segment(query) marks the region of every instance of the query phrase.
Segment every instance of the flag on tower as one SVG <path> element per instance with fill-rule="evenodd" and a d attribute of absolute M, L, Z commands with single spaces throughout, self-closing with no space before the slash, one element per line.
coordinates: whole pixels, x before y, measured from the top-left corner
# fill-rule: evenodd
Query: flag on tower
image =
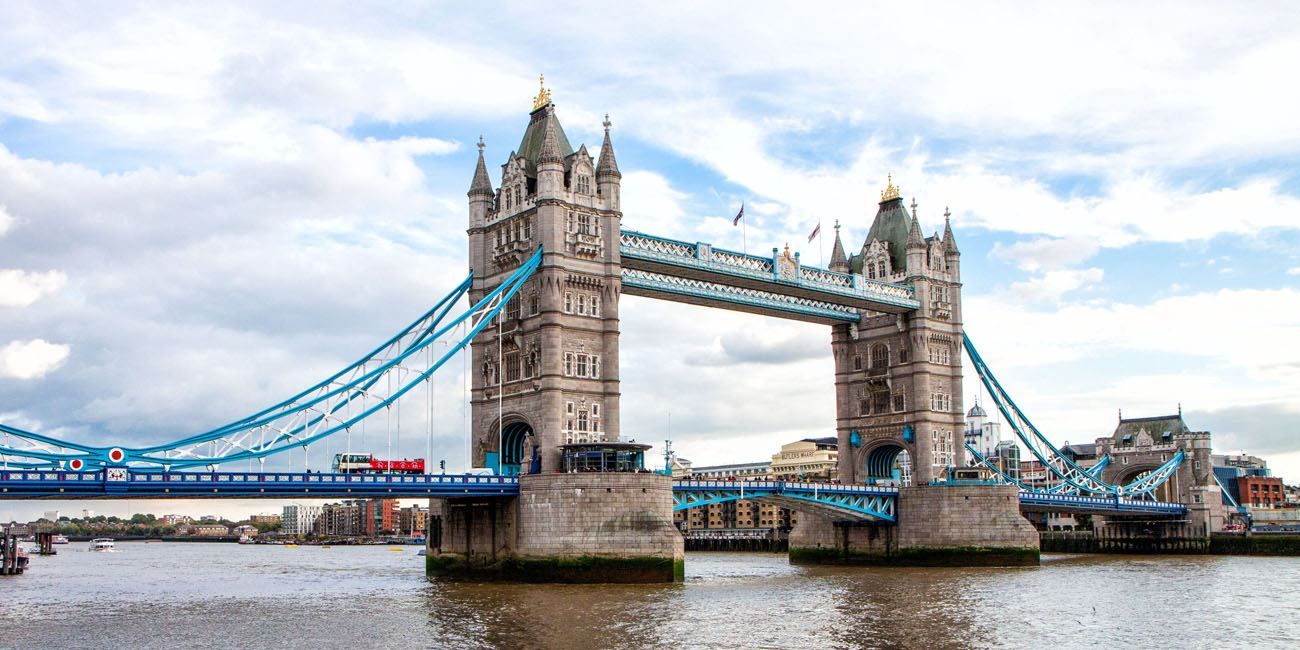
<path fill-rule="evenodd" d="M 811 243 L 820 233 L 821 223 L 820 225 L 820 221 L 808 237 L 808 242 Z"/>
<path fill-rule="evenodd" d="M 733 220 L 733 226 L 739 225 L 743 217 L 744 211 L 744 204 L 742 201 L 742 206 L 736 215 Z"/>

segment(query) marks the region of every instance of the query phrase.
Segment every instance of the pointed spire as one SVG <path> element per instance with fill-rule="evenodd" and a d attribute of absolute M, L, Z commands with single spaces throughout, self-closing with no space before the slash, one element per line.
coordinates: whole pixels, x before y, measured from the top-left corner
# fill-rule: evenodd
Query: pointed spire
<path fill-rule="evenodd" d="M 478 152 L 478 157 L 477 164 L 469 194 L 471 195 L 482 194 L 491 196 L 492 192 L 492 186 L 486 168 L 484 158 L 484 151 L 485 145 L 481 135 L 477 144 Z"/>
<path fill-rule="evenodd" d="M 835 232 L 835 238 L 833 246 L 832 254 L 829 265 L 829 270 L 840 273 L 847 273 L 849 270 L 849 265 L 845 251 L 840 238 L 840 225 L 837 219 L 834 226 Z"/>
<path fill-rule="evenodd" d="M 906 245 L 907 249 L 916 248 L 925 248 L 925 242 L 915 210 L 916 204 L 914 198 L 912 204 L 913 210 Z"/>
<path fill-rule="evenodd" d="M 608 176 L 617 177 L 621 178 L 621 174 L 618 168 L 613 149 L 610 136 L 610 129 L 611 123 L 607 113 L 603 122 L 604 130 L 604 138 L 600 155 L 597 167 L 597 177 Z"/>
<path fill-rule="evenodd" d="M 538 160 L 539 164 L 552 163 L 563 163 L 563 154 L 560 148 L 557 134 L 554 127 L 555 121 L 549 118 L 546 123 L 546 128 Z"/>
<path fill-rule="evenodd" d="M 955 238 L 951 227 L 950 220 L 951 215 L 949 209 L 945 206 L 945 228 L 943 238 L 944 249 L 946 253 L 960 254 L 958 248 L 955 242 Z"/>

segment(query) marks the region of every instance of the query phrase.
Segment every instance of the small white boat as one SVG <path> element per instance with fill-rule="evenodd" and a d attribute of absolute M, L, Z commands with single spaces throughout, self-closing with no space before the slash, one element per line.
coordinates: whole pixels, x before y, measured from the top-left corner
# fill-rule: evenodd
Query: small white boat
<path fill-rule="evenodd" d="M 96 539 L 92 539 L 90 543 L 90 551 L 110 551 L 114 550 L 114 540 L 110 538 L 98 538 Z"/>
<path fill-rule="evenodd" d="M 240 544 L 251 544 L 255 543 L 253 539 L 247 535 L 241 535 L 237 542 Z"/>
<path fill-rule="evenodd" d="M 54 535 L 52 539 L 52 544 L 68 544 L 69 542 L 68 537 L 61 535 Z"/>

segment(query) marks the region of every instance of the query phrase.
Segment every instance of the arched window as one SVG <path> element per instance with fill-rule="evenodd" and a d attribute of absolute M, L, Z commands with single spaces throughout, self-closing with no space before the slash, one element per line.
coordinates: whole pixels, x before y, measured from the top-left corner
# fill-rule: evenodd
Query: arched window
<path fill-rule="evenodd" d="M 877 344 L 871 348 L 871 368 L 883 368 L 888 366 L 888 348 L 882 344 Z"/>
<path fill-rule="evenodd" d="M 862 360 L 861 356 L 853 356 L 853 370 L 862 370 Z"/>
<path fill-rule="evenodd" d="M 880 260 L 878 263 L 878 277 L 882 278 L 886 277 L 887 273 L 886 272 L 886 268 L 884 260 Z"/>

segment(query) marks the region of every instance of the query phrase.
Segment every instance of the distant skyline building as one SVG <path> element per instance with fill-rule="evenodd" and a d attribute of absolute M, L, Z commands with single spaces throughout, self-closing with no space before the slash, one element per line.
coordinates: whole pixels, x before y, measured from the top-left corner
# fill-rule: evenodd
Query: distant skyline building
<path fill-rule="evenodd" d="M 991 419 L 977 399 L 966 415 L 965 443 L 976 449 L 985 458 L 992 456 L 1001 440 L 1000 431 L 1000 423 Z M 973 458 L 969 458 L 969 454 L 963 449 L 963 454 L 968 457 L 968 463 L 977 461 Z"/>
<path fill-rule="evenodd" d="M 318 505 L 308 505 L 292 504 L 283 507 L 282 515 L 281 530 L 283 534 L 293 536 L 303 536 L 313 533 L 315 523 L 322 513 L 322 507 Z"/>

